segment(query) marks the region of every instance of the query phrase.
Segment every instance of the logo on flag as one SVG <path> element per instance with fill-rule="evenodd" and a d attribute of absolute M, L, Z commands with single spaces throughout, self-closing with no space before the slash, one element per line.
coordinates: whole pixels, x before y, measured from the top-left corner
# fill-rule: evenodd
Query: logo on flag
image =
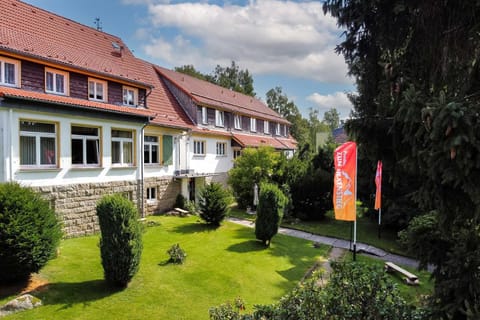
<path fill-rule="evenodd" d="M 334 159 L 335 169 L 334 184 L 333 197 L 335 216 L 336 220 L 355 221 L 356 219 L 356 162 L 357 157 L 356 150 L 356 146 L 355 142 L 348 142 L 338 147 L 334 152 Z"/>
<path fill-rule="evenodd" d="M 374 208 L 375 210 L 379 210 L 381 207 L 381 194 L 382 174 L 382 162 L 380 161 L 378 161 L 377 166 L 375 180 L 376 187 L 375 204 Z"/>

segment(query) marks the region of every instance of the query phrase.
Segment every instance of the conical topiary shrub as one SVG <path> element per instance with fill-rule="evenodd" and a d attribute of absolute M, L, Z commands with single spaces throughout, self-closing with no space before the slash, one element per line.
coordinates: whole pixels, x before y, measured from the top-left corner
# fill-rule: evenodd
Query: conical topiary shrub
<path fill-rule="evenodd" d="M 126 287 L 138 270 L 142 251 L 142 226 L 138 219 L 138 213 L 133 203 L 129 200 L 118 194 L 104 196 L 97 204 L 97 211 L 101 232 L 100 245 L 102 264 L 104 271 L 105 280 L 117 286 Z"/>

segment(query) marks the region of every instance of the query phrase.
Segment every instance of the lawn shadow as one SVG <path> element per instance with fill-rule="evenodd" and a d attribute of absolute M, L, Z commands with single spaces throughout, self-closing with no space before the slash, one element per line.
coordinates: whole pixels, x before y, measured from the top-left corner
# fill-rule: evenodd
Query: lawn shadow
<path fill-rule="evenodd" d="M 19 295 L 23 292 L 25 292 L 29 284 L 30 279 L 26 279 L 19 282 L 0 286 L 0 299 L 3 299 L 10 296 L 14 296 Z"/>
<path fill-rule="evenodd" d="M 67 309 L 77 304 L 82 304 L 87 306 L 92 302 L 112 295 L 125 289 L 121 287 L 111 285 L 102 279 L 69 283 L 64 282 L 52 283 L 39 287 L 31 293 L 39 297 L 44 305 L 60 305 L 59 310 Z"/>
<path fill-rule="evenodd" d="M 177 233 L 186 234 L 205 232 L 209 232 L 214 231 L 220 227 L 218 226 L 211 225 L 204 223 L 187 223 L 185 224 L 179 225 L 172 229 L 172 231 Z"/>
<path fill-rule="evenodd" d="M 228 247 L 227 250 L 233 252 L 242 253 L 258 251 L 262 251 L 268 249 L 268 247 L 264 246 L 260 241 L 254 240 L 246 240 L 246 241 L 234 244 Z"/>

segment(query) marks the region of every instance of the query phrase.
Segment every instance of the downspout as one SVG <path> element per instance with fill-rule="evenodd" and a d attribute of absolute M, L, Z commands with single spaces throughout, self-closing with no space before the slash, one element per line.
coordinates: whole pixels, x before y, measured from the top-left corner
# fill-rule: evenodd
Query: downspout
<path fill-rule="evenodd" d="M 140 167 L 140 196 L 141 204 L 140 208 L 141 212 L 141 219 L 145 218 L 144 191 L 144 130 L 145 128 L 149 123 L 151 119 L 150 116 L 147 121 L 143 125 L 141 131 L 140 152 L 140 162 L 141 160 Z M 146 93 L 145 98 L 145 107 L 147 110 L 147 100 L 148 96 L 152 93 L 153 89 L 154 88 L 150 88 L 148 92 Z"/>
<path fill-rule="evenodd" d="M 141 204 L 140 208 L 141 212 L 141 219 L 145 218 L 145 214 L 144 209 L 145 211 L 144 204 L 144 130 L 147 125 L 148 125 L 149 121 L 147 121 L 147 122 L 143 124 L 141 131 L 140 153 L 140 162 L 141 160 L 140 169 L 140 196 Z"/>
<path fill-rule="evenodd" d="M 9 110 L 9 123 L 6 125 L 11 127 L 9 131 L 8 129 L 9 135 L 8 139 L 9 143 L 8 147 L 9 151 L 9 181 L 12 182 L 13 180 L 13 131 L 13 110 L 11 107 Z"/>

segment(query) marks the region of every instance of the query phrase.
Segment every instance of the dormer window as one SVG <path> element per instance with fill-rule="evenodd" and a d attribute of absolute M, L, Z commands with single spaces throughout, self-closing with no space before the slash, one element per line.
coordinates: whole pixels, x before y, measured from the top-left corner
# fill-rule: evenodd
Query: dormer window
<path fill-rule="evenodd" d="M 14 60 L 2 57 L 0 57 L 0 85 L 13 86 L 19 86 L 19 71 L 20 65 L 19 61 Z"/>
<path fill-rule="evenodd" d="M 123 89 L 123 104 L 127 106 L 137 106 L 138 102 L 138 89 L 124 86 Z"/>
<path fill-rule="evenodd" d="M 256 119 L 254 118 L 250 118 L 250 131 L 252 132 L 256 132 Z"/>
<path fill-rule="evenodd" d="M 265 134 L 269 134 L 270 133 L 269 126 L 269 121 L 265 120 L 264 121 L 264 132 Z"/>
<path fill-rule="evenodd" d="M 218 127 L 224 127 L 224 111 L 216 110 L 215 111 L 215 125 Z"/>
<path fill-rule="evenodd" d="M 241 122 L 241 116 L 237 114 L 235 114 L 234 117 L 234 128 L 238 130 L 241 130 L 242 129 Z"/>
<path fill-rule="evenodd" d="M 106 92 L 107 88 L 107 82 L 105 81 L 100 80 L 91 78 L 89 78 L 88 83 L 88 94 L 89 100 L 100 101 L 106 101 L 107 96 Z"/>
<path fill-rule="evenodd" d="M 280 123 L 276 123 L 276 126 L 275 135 L 278 135 L 279 137 L 280 133 Z"/>
<path fill-rule="evenodd" d="M 45 92 L 62 95 L 68 95 L 69 77 L 68 72 L 47 68 L 45 70 Z"/>

